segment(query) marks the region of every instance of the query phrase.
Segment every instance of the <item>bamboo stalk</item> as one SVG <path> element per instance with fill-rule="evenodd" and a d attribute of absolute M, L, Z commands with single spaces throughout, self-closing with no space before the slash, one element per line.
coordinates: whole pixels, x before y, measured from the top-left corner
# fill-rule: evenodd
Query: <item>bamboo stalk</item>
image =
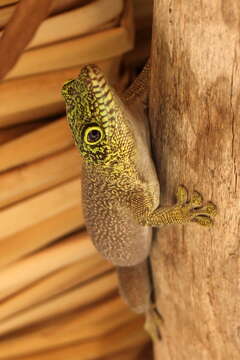
<path fill-rule="evenodd" d="M 112 332 L 107 334 L 102 337 L 96 338 L 83 343 L 77 343 L 70 346 L 58 348 L 43 353 L 33 354 L 26 356 L 21 356 L 18 360 L 76 360 L 82 359 L 95 360 L 106 360 L 110 359 L 119 360 L 138 360 L 143 359 L 139 354 L 141 347 L 145 346 L 149 340 L 147 334 L 143 329 L 143 319 L 137 316 L 135 319 L 124 324 L 120 327 L 116 327 Z M 125 351 L 125 352 L 122 356 L 117 353 Z M 150 360 L 150 358 L 144 358 L 144 360 Z M 131 348 L 135 346 L 135 350 Z"/>
<path fill-rule="evenodd" d="M 87 257 L 77 261 L 77 262 L 64 267 L 61 269 L 47 275 L 23 290 L 8 298 L 3 302 L 1 304 L 0 321 L 7 318 L 12 318 L 15 314 L 32 307 L 33 306 L 44 302 L 72 288 L 77 285 L 87 281 L 98 275 L 111 269 L 112 269 L 112 265 L 106 261 L 97 253 Z"/>
<path fill-rule="evenodd" d="M 6 25 L 14 11 L 15 10 L 15 6 L 6 6 L 8 7 L 0 8 L 0 29 L 1 29 Z M 102 31 L 104 29 L 108 29 L 119 24 L 119 16 L 109 21 L 91 29 L 86 33 L 84 34 L 91 33 L 98 31 Z M 59 6 L 50 13 L 54 14 L 54 12 L 57 16 L 64 15 L 64 14 L 67 10 L 71 10 L 71 6 L 70 9 L 66 8 L 62 8 Z M 49 42 L 47 38 L 45 38 L 45 44 L 48 44 Z M 62 39 L 59 39 L 58 40 L 59 36 L 58 34 L 57 40 L 59 41 Z M 27 45 L 26 49 L 29 49 L 29 45 Z M 75 9 L 80 9 L 78 5 L 78 8 L 75 7 Z M 48 17 L 45 21 L 46 21 L 50 20 L 49 19 Z M 69 33 L 67 38 L 70 38 Z M 76 0 L 75 0 L 76 3 L 78 1 Z M 73 1 L 72 1 L 73 4 L 75 2 Z M 63 13 L 60 12 L 63 11 Z M 60 26 L 62 26 L 61 23 Z M 122 1 L 124 0 L 119 0 Z M 91 2 L 90 0 L 89 3 Z"/>
<path fill-rule="evenodd" d="M 27 51 L 21 57 L 18 62 L 5 78 L 10 79 L 50 71 L 62 69 L 69 67 L 79 66 L 88 63 L 94 63 L 114 57 L 119 56 L 126 52 L 132 48 L 132 44 L 130 43 L 126 29 L 120 27 L 117 28 L 106 30 L 102 32 L 54 44 L 48 46 Z"/>
<path fill-rule="evenodd" d="M 115 0 L 114 2 L 111 0 L 96 0 L 85 6 L 50 17 L 41 24 L 33 38 L 27 46 L 27 50 L 38 46 L 47 45 L 47 44 L 65 40 L 95 32 L 103 25 L 109 22 L 120 15 L 123 10 L 123 0 Z"/>
<path fill-rule="evenodd" d="M 40 194 L 19 203 L 15 205 L 0 211 L 1 230 L 0 239 L 0 251 L 2 256 L 0 258 L 0 267 L 6 265 L 22 256 L 31 252 L 56 239 L 57 237 L 62 236 L 84 225 L 82 210 L 80 199 L 80 180 L 76 179 Z"/>
<path fill-rule="evenodd" d="M 0 260 L 0 268 L 12 263 L 17 260 L 37 250 L 59 238 L 75 231 L 83 226 L 83 220 L 81 215 L 82 209 L 79 202 L 79 204 L 75 206 L 74 205 L 53 216 L 47 218 L 34 225 L 27 228 L 20 232 L 8 237 L 4 241 L 0 241 L 0 251 L 1 255 Z"/>
<path fill-rule="evenodd" d="M 35 47 L 45 45 L 59 41 L 61 41 L 82 35 L 85 35 L 96 31 L 102 28 L 103 25 L 109 23 L 109 28 L 111 25 L 111 20 L 120 16 L 123 9 L 123 0 L 119 0 L 112 2 L 112 0 L 95 0 L 84 6 L 73 9 L 54 16 L 49 17 L 45 20 L 42 23 L 39 27 L 32 40 L 27 44 L 26 49 L 31 49 Z M 0 11 L 0 26 L 4 25 L 12 12 L 12 7 L 8 7 Z M 0 32 L 0 36 L 4 33 Z"/>
<path fill-rule="evenodd" d="M 124 10 L 124 14 L 120 26 L 115 28 L 103 31 L 92 35 L 86 36 L 37 49 L 30 50 L 25 52 L 14 67 L 7 75 L 7 79 L 48 71 L 89 63 L 101 61 L 118 56 L 133 48 L 132 14 L 130 7 L 130 0 Z"/>
<path fill-rule="evenodd" d="M 0 100 L 1 104 L 0 111 L 0 127 L 2 127 L 21 122 L 25 122 L 40 118 L 59 115 L 65 111 L 65 104 L 61 95 L 61 87 L 66 80 L 77 77 L 80 71 L 81 65 L 78 64 L 79 60 L 79 56 L 77 59 L 77 66 L 66 69 L 57 70 L 55 69 L 46 73 L 36 74 L 22 78 L 18 78 L 7 81 L 2 81 L 0 84 Z M 119 57 L 114 57 L 108 60 L 97 62 L 97 64 L 102 70 L 111 83 L 117 82 L 120 59 Z"/>
<path fill-rule="evenodd" d="M 45 126 L 31 132 L 16 139 L 4 144 L 0 148 L 0 171 L 5 171 L 9 169 L 23 164 L 28 163 L 65 149 L 73 145 L 72 135 L 71 134 L 65 117 L 58 120 Z"/>
<path fill-rule="evenodd" d="M 23 355 L 35 353 L 69 345 L 78 342 L 88 342 L 88 347 L 91 347 L 91 342 L 94 345 L 94 338 L 104 336 L 100 341 L 104 341 L 108 334 L 114 334 L 114 330 L 123 325 L 135 320 L 139 315 L 129 310 L 119 297 L 115 297 L 110 299 L 80 311 L 79 310 L 67 315 L 52 320 L 23 332 L 16 336 L 6 337 L 1 340 L 0 345 L 0 359 L 10 359 L 13 357 L 19 357 Z M 142 322 L 139 321 L 137 331 L 133 334 L 127 336 L 126 343 L 133 344 L 132 336 L 139 338 L 139 327 Z M 140 332 L 142 337 L 146 340 L 146 335 Z M 95 354 L 97 347 L 93 346 Z M 118 343 L 116 338 L 114 343 Z M 103 347 L 107 347 L 106 342 Z M 126 330 L 123 332 L 126 334 Z"/>
<path fill-rule="evenodd" d="M 84 232 L 70 237 L 52 246 L 23 259 L 1 270 L 0 295 L 1 300 L 11 295 L 48 275 L 68 265 L 92 255 L 96 253 L 96 250 L 92 244 L 86 232 Z"/>
<path fill-rule="evenodd" d="M 73 147 L 60 153 L 55 154 L 47 158 L 42 159 L 33 163 L 19 167 L 7 172 L 0 174 L 0 208 L 6 206 L 12 205 L 14 202 L 19 201 L 60 184 L 71 179 L 75 178 L 80 175 L 80 167 L 81 163 L 79 154 L 76 148 Z"/>
<path fill-rule="evenodd" d="M 1 322 L 0 327 L 0 336 L 2 336 L 13 332 L 13 331 L 28 327 L 46 320 L 52 319 L 53 317 L 57 317 L 65 313 L 73 311 L 81 307 L 85 307 L 94 302 L 101 300 L 109 294 L 117 290 L 117 280 L 116 275 L 112 269 L 110 273 L 104 274 L 90 282 L 79 286 L 64 293 L 60 296 L 54 298 L 42 304 L 40 304 L 23 312 Z"/>
<path fill-rule="evenodd" d="M 16 204 L 0 211 L 0 219 L 1 225 L 0 242 L 5 241 L 7 237 L 20 232 L 25 229 L 59 213 L 76 205 L 80 204 L 80 182 L 78 178 L 58 186 L 56 188 L 52 189 Z M 82 224 L 83 222 L 82 214 L 78 215 L 82 218 Z"/>

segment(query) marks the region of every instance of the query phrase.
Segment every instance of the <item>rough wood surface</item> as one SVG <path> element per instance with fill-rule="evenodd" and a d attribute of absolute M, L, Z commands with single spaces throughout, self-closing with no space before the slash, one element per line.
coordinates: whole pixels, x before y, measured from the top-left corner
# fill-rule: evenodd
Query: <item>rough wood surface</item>
<path fill-rule="evenodd" d="M 155 349 L 156 359 L 173 360 L 240 359 L 239 244 L 240 223 L 239 219 L 240 201 L 240 129 L 239 125 L 240 93 L 240 74 L 239 69 L 240 59 L 239 36 L 240 9 L 238 0 L 224 1 L 195 0 L 193 4 L 186 0 L 179 1 L 155 0 L 152 56 L 153 70 L 151 82 L 151 124 L 155 158 L 161 183 L 162 205 L 172 204 L 177 185 L 183 183 L 191 190 L 196 189 L 203 194 L 205 200 L 211 200 L 217 204 L 219 213 L 214 227 L 209 230 L 196 225 L 174 226 L 160 230 L 153 251 L 152 260 L 154 272 L 154 279 L 157 289 L 157 303 L 164 320 L 161 330 L 163 339 Z"/>

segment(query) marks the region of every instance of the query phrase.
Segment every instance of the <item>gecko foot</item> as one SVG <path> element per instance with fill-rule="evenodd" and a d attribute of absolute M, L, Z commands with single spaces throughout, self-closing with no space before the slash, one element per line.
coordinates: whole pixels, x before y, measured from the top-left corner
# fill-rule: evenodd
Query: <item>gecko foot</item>
<path fill-rule="evenodd" d="M 157 310 L 154 304 L 152 304 L 150 309 L 146 315 L 146 318 L 144 327 L 150 336 L 153 342 L 159 341 L 161 340 L 160 325 L 162 325 L 163 321 L 162 317 L 161 316 Z"/>
<path fill-rule="evenodd" d="M 187 190 L 184 186 L 180 185 L 178 188 L 176 195 L 177 199 L 177 206 L 182 214 L 178 216 L 182 219 L 182 223 L 190 221 L 197 223 L 203 226 L 210 226 L 213 224 L 213 220 L 217 213 L 216 207 L 213 203 L 209 202 L 203 207 L 203 199 L 200 193 L 194 191 L 189 201 L 188 200 L 188 194 Z"/>

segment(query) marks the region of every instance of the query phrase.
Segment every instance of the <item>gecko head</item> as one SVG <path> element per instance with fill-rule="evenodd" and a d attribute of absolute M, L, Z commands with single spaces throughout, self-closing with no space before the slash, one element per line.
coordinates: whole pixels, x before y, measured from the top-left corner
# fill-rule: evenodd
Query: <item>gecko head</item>
<path fill-rule="evenodd" d="M 113 90 L 107 82 L 106 78 L 98 67 L 94 65 L 88 65 L 83 67 L 78 78 L 65 83 L 62 89 L 62 94 L 66 102 L 67 116 L 69 124 L 73 134 L 74 140 L 83 158 L 89 163 L 100 165 L 103 167 L 116 166 L 121 162 L 132 154 L 134 147 L 134 139 L 124 117 L 123 111 L 119 99 L 115 94 Z"/>

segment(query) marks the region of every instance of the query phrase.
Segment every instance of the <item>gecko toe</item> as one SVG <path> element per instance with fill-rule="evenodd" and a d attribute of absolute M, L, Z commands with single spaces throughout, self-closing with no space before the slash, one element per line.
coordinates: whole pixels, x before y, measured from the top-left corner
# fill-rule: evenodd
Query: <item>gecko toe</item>
<path fill-rule="evenodd" d="M 201 207 L 203 202 L 203 198 L 201 194 L 199 192 L 195 191 L 194 191 L 191 197 L 190 203 L 191 207 L 196 208 Z"/>
<path fill-rule="evenodd" d="M 212 218 L 208 216 L 200 215 L 198 215 L 192 219 L 191 222 L 194 222 L 202 226 L 209 227 L 213 225 L 213 223 L 214 223 Z"/>
<path fill-rule="evenodd" d="M 162 337 L 161 336 L 160 328 L 163 323 L 163 319 L 162 317 L 157 310 L 154 304 L 153 303 L 149 311 L 146 315 L 146 319 L 144 327 L 150 336 L 153 342 L 155 342 L 161 340 Z"/>
<path fill-rule="evenodd" d="M 211 202 L 208 202 L 206 206 L 205 205 L 206 212 L 210 215 L 208 216 L 215 217 L 217 214 L 217 208 L 215 204 Z"/>
<path fill-rule="evenodd" d="M 210 217 L 212 218 L 216 216 L 217 214 L 217 209 L 215 205 L 213 203 L 209 202 L 210 203 L 206 203 L 208 204 L 204 206 L 195 210 L 194 213 L 195 215 L 200 216 Z"/>
<path fill-rule="evenodd" d="M 177 203 L 180 205 L 182 205 L 186 203 L 188 198 L 188 192 L 186 188 L 182 185 L 179 185 L 176 193 Z"/>

